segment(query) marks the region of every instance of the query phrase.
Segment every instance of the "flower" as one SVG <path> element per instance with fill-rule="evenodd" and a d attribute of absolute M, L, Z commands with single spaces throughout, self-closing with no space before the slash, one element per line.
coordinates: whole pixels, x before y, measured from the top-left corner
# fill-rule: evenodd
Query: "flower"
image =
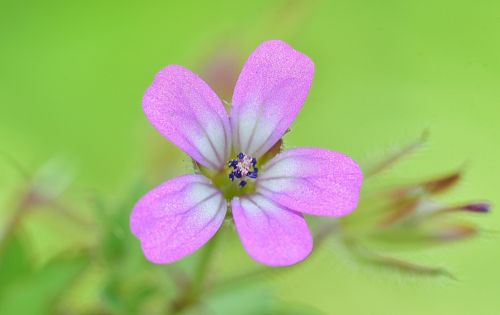
<path fill-rule="evenodd" d="M 142 197 L 135 206 L 131 215 L 131 231 L 139 238 L 146 258 L 154 263 L 171 263 L 199 249 L 218 231 L 226 216 L 230 212 L 243 245 L 250 256 L 258 262 L 272 266 L 284 266 L 294 264 L 306 258 L 312 250 L 313 240 L 303 214 L 323 216 L 343 216 L 354 210 L 357 206 L 363 176 L 358 164 L 346 155 L 321 148 L 296 148 L 276 154 L 283 136 L 300 110 L 308 94 L 314 74 L 314 64 L 309 58 L 282 41 L 272 40 L 263 43 L 252 53 L 239 76 L 233 95 L 229 114 L 213 90 L 195 74 L 178 65 L 171 65 L 160 71 L 144 96 L 142 105 L 147 118 L 158 131 L 192 158 L 199 169 L 198 173 L 181 176 L 165 182 Z"/>

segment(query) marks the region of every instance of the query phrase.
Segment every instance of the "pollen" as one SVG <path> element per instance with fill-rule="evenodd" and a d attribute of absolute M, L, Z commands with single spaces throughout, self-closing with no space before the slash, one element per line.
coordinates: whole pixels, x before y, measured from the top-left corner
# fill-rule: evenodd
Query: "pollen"
<path fill-rule="evenodd" d="M 239 186 L 243 188 L 247 185 L 249 179 L 253 179 L 257 178 L 258 174 L 258 168 L 256 167 L 257 161 L 256 159 L 250 156 L 240 152 L 235 159 L 228 161 L 228 166 L 233 169 L 229 174 L 229 178 L 231 181 L 235 181 L 235 179 L 239 182 Z"/>

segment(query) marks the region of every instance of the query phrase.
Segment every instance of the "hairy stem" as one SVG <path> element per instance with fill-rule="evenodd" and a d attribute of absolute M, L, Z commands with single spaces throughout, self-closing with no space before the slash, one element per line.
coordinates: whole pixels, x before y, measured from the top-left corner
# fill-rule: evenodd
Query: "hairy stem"
<path fill-rule="evenodd" d="M 193 277 L 187 286 L 185 286 L 178 298 L 173 301 L 170 308 L 172 314 L 177 314 L 181 313 L 186 309 L 199 303 L 199 301 L 206 283 L 206 279 L 210 269 L 211 261 L 213 260 L 218 236 L 216 235 L 208 242 L 204 248 L 195 270 Z"/>
<path fill-rule="evenodd" d="M 267 267 L 258 267 L 252 270 L 248 271 L 229 277 L 228 279 L 222 280 L 213 285 L 210 289 L 215 291 L 222 290 L 229 288 L 233 285 L 237 283 L 255 280 L 257 280 L 264 276 L 277 274 L 282 272 L 287 271 L 295 267 L 293 266 L 275 268 L 265 266 Z M 314 234 L 314 242 L 316 247 L 318 247 L 324 243 L 328 238 L 338 230 L 339 223 L 335 221 L 325 225 Z M 315 252 L 311 253 L 312 256 Z"/>
<path fill-rule="evenodd" d="M 203 254 L 199 261 L 196 269 L 193 278 L 191 293 L 194 297 L 198 297 L 200 294 L 204 286 L 207 274 L 210 268 L 210 263 L 214 256 L 214 254 L 218 237 L 214 236 L 208 243 L 205 247 Z"/>

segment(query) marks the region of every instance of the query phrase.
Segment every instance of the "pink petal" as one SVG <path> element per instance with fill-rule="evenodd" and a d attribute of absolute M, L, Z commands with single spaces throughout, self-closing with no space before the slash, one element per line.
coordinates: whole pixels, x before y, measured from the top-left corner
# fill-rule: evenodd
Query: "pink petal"
<path fill-rule="evenodd" d="M 278 203 L 291 209 L 308 214 L 326 216 L 341 216 L 352 212 L 357 206 L 363 178 L 362 172 L 356 162 L 349 157 L 339 153 L 324 149 L 316 148 L 298 148 L 286 151 L 276 156 L 263 166 L 257 180 L 257 191 Z"/>
<path fill-rule="evenodd" d="M 282 41 L 274 40 L 262 43 L 251 55 L 245 65 L 238 79 L 233 96 L 231 111 L 231 121 L 233 133 L 233 143 L 237 151 L 245 153 L 257 158 L 261 156 L 279 140 L 287 130 L 300 110 L 308 94 L 313 79 L 314 69 L 314 64 L 308 57 L 297 51 Z"/>
<path fill-rule="evenodd" d="M 143 251 L 147 259 L 154 263 L 170 263 L 180 259 L 192 253 L 205 244 L 217 231 L 223 222 L 227 208 L 227 204 L 221 193 L 213 187 L 208 179 L 200 175 L 184 175 L 166 182 L 148 193 L 138 201 L 133 210 L 130 223 L 132 232 L 140 239 Z"/>
<path fill-rule="evenodd" d="M 280 206 L 269 200 L 261 195 L 254 195 L 233 199 L 232 210 L 235 224 L 241 240 L 247 252 L 252 258 L 261 263 L 272 266 L 285 266 L 297 263 L 305 259 L 310 253 L 312 249 L 313 240 L 306 222 L 301 214 Z"/>
<path fill-rule="evenodd" d="M 198 162 L 207 167 L 221 169 L 229 158 L 230 150 L 230 129 L 228 115 L 222 103 L 213 90 L 200 78 L 195 74 L 180 66 L 170 65 L 158 73 L 153 83 L 146 92 L 142 102 L 144 111 L 147 117 L 156 129 L 163 135 Z"/>

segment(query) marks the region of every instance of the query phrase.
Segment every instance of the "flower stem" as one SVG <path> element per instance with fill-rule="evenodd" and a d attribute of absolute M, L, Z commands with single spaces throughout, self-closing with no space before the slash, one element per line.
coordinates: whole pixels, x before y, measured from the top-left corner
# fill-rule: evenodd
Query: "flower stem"
<path fill-rule="evenodd" d="M 274 268 L 270 267 L 259 267 L 252 270 L 248 271 L 229 277 L 228 279 L 222 280 L 216 283 L 208 289 L 216 291 L 219 290 L 223 290 L 226 288 L 231 288 L 235 284 L 248 281 L 258 280 L 262 277 L 268 275 L 272 275 L 284 272 L 290 270 L 295 266 L 289 266 L 287 267 Z M 335 221 L 322 227 L 314 236 L 314 242 L 316 247 L 323 243 L 327 238 L 333 234 L 338 231 L 339 223 L 338 221 Z M 316 252 L 314 252 L 310 255 L 312 255 Z"/>
<path fill-rule="evenodd" d="M 194 274 L 188 286 L 185 287 L 181 292 L 180 296 L 172 301 L 170 307 L 170 314 L 176 314 L 180 313 L 186 309 L 195 305 L 198 304 L 200 296 L 201 296 L 205 287 L 206 278 L 209 271 L 211 262 L 214 256 L 218 236 L 216 234 L 205 246 L 202 250 L 201 256 L 196 267 Z"/>
<path fill-rule="evenodd" d="M 206 277 L 210 268 L 210 263 L 214 256 L 217 241 L 218 237 L 216 234 L 206 245 L 202 254 L 199 261 L 192 280 L 191 296 L 196 298 L 199 297 L 204 286 Z"/>

